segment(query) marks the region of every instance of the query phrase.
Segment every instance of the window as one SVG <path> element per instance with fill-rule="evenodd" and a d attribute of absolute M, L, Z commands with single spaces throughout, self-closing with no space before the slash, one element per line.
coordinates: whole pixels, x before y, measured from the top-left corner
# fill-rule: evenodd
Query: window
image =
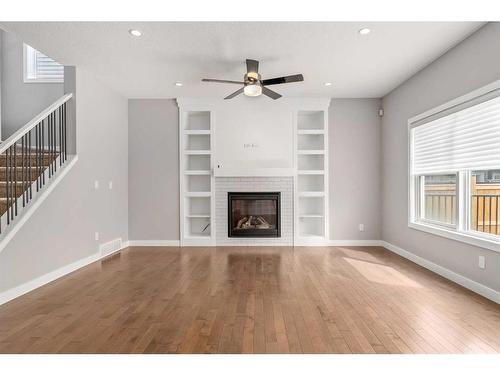
<path fill-rule="evenodd" d="M 449 174 L 447 175 L 426 175 L 420 176 L 421 190 L 420 188 L 421 197 L 419 197 L 422 203 L 419 211 L 421 220 L 427 221 L 438 224 L 455 227 L 456 223 L 456 198 L 457 174 Z"/>
<path fill-rule="evenodd" d="M 409 120 L 410 159 L 409 184 L 409 226 L 415 228 L 499 251 L 500 250 L 500 84 L 496 82 L 495 87 L 490 86 Z"/>
<path fill-rule="evenodd" d="M 64 66 L 60 64 L 51 58 L 43 54 L 29 45 L 24 44 L 24 82 L 27 83 L 37 82 L 44 83 L 60 83 L 64 81 Z"/>
<path fill-rule="evenodd" d="M 470 216 L 470 228 L 475 231 L 495 235 L 500 235 L 499 219 L 500 175 L 500 170 L 484 170 L 480 171 L 471 171 Z"/>

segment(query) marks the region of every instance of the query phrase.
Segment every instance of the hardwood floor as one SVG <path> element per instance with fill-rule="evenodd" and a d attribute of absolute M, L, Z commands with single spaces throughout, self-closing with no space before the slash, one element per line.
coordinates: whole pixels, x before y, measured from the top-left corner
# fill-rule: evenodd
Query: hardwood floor
<path fill-rule="evenodd" d="M 467 353 L 500 352 L 500 306 L 479 296 L 381 248 L 344 247 L 306 248 L 271 247 L 247 248 L 145 248 L 135 247 L 84 268 L 0 307 L 0 353 Z"/>

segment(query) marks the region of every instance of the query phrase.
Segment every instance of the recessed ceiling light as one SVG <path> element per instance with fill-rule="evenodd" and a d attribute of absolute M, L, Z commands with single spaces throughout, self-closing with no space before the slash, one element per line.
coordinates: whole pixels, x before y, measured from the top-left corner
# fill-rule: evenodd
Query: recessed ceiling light
<path fill-rule="evenodd" d="M 129 30 L 129 33 L 133 36 L 138 37 L 142 36 L 142 32 L 136 29 L 133 29 Z"/>
<path fill-rule="evenodd" d="M 371 31 L 371 29 L 367 28 L 363 28 L 359 30 L 358 33 L 362 35 L 366 35 L 370 33 Z"/>
<path fill-rule="evenodd" d="M 181 87 L 182 85 L 183 87 L 183 83 L 181 82 L 175 82 L 175 86 Z"/>
<path fill-rule="evenodd" d="M 330 86 L 333 84 L 330 82 L 326 82 L 325 81 L 324 86 Z"/>

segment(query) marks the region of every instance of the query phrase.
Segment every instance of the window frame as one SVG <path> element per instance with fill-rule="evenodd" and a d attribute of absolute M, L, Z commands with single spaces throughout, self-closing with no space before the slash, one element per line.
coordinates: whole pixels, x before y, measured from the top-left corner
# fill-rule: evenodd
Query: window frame
<path fill-rule="evenodd" d="M 419 175 L 413 175 L 415 187 L 415 216 L 414 220 L 417 222 L 435 226 L 439 227 L 443 227 L 448 229 L 457 230 L 459 225 L 459 200 L 458 198 L 460 182 L 459 179 L 459 173 L 455 172 L 432 173 Z M 443 222 L 438 221 L 425 218 L 422 214 L 425 212 L 425 201 L 423 201 L 425 193 L 423 183 L 424 179 L 422 177 L 428 176 L 432 176 L 432 175 L 436 176 L 441 175 L 456 175 L 455 202 L 455 211 L 457 215 L 455 219 L 455 224 L 450 224 Z"/>
<path fill-rule="evenodd" d="M 29 48 L 36 50 L 35 48 L 30 46 L 23 42 L 23 82 L 26 83 L 64 83 L 64 72 L 62 78 L 53 79 L 30 77 L 30 70 L 28 60 L 32 61 L 34 57 L 30 57 L 31 53 L 28 49 Z M 36 69 L 33 70 L 36 72 Z M 64 71 L 64 66 L 63 69 Z"/>
<path fill-rule="evenodd" d="M 465 104 L 500 89 L 500 79 L 490 84 L 471 92 L 409 119 L 407 128 L 408 156 L 407 160 L 408 186 L 408 227 L 414 229 L 494 251 L 500 252 L 500 237 L 490 234 L 472 230 L 471 222 L 472 218 L 471 211 L 471 170 L 455 170 L 436 174 L 436 175 L 449 174 L 457 174 L 456 199 L 456 224 L 451 226 L 442 223 L 420 218 L 422 194 L 420 185 L 421 175 L 412 175 L 412 129 L 419 125 L 422 120 Z M 494 168 L 483 168 L 487 170 Z"/>

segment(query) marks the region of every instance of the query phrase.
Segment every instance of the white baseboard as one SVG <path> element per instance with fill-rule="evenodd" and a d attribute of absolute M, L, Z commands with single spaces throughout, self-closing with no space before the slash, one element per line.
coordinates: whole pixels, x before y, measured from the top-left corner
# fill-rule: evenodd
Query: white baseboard
<path fill-rule="evenodd" d="M 272 243 L 274 242 L 262 243 L 249 242 L 247 243 L 219 243 L 214 246 L 219 247 L 290 247 L 294 245 L 290 243 Z"/>
<path fill-rule="evenodd" d="M 180 246 L 180 241 L 178 240 L 129 240 L 128 242 L 128 246 Z"/>
<path fill-rule="evenodd" d="M 328 246 L 383 246 L 382 243 L 384 241 L 378 240 L 332 240 L 328 241 Z"/>
<path fill-rule="evenodd" d="M 295 246 L 299 246 L 303 247 L 310 246 L 383 246 L 381 240 L 328 240 L 324 241 L 296 243 Z M 128 240 L 128 246 L 181 246 L 179 240 Z M 249 241 L 248 243 L 240 243 L 236 244 L 230 243 L 221 243 L 213 244 L 212 242 L 208 243 L 202 243 L 196 244 L 196 246 L 219 246 L 219 247 L 228 246 L 254 247 L 259 246 L 294 246 L 294 244 L 275 243 L 271 242 L 263 243 L 257 243 Z M 188 242 L 185 246 L 190 247 L 195 245 L 192 243 Z"/>
<path fill-rule="evenodd" d="M 488 299 L 500 304 L 500 292 L 486 286 L 454 272 L 448 269 L 423 258 L 416 255 L 410 252 L 385 241 L 381 241 L 381 246 L 411 261 L 460 285 Z"/>
<path fill-rule="evenodd" d="M 122 243 L 122 247 L 111 253 L 104 255 L 102 255 L 98 252 L 87 257 L 79 260 L 55 270 L 18 286 L 10 289 L 1 293 L 0 294 L 0 305 L 7 303 L 11 300 L 21 296 L 53 281 L 77 270 L 94 262 L 98 261 L 111 255 L 128 247 L 128 242 L 126 241 Z"/>

